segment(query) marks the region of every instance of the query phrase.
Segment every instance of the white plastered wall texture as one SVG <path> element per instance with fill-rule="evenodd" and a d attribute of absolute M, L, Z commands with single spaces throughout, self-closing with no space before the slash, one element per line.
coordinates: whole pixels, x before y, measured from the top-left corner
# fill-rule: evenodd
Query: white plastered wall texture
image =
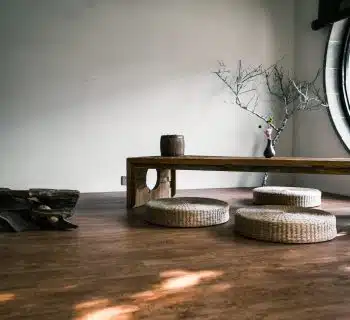
<path fill-rule="evenodd" d="M 73 188 L 85 192 L 124 191 L 126 186 L 120 186 L 120 176 L 126 174 L 126 157 L 159 155 L 159 139 L 162 134 L 184 134 L 187 154 L 242 156 L 262 156 L 266 141 L 258 125 L 262 123 L 236 106 L 224 103 L 229 97 L 222 85 L 211 72 L 215 70 L 219 58 L 234 68 L 240 58 L 246 65 L 271 64 L 286 54 L 285 66 L 294 69 L 294 0 L 264 0 L 93 0 L 2 0 L 0 15 L 1 63 L 0 84 L 0 147 L 1 151 L 0 186 L 21 189 L 33 187 L 52 188 Z M 260 185 L 261 173 L 240 173 L 179 171 L 178 176 L 178 189 L 217 188 Z M 292 155 L 292 129 L 287 128 L 279 148 L 279 155 Z M 277 181 L 287 184 L 292 180 L 290 175 L 276 176 Z M 268 110 L 270 102 L 262 100 L 259 106 L 260 111 Z"/>

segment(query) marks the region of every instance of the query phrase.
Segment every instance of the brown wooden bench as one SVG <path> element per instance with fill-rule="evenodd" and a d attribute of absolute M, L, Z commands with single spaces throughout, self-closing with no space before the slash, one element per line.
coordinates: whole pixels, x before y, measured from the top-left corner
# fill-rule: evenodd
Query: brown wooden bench
<path fill-rule="evenodd" d="M 131 208 L 140 206 L 153 199 L 172 197 L 176 194 L 176 170 L 228 171 L 253 172 L 270 172 L 293 173 L 318 174 L 350 175 L 350 159 L 344 158 L 308 158 L 286 157 L 278 157 L 269 159 L 257 157 L 231 157 L 209 156 L 192 156 L 170 157 L 153 156 L 149 157 L 137 157 L 127 158 L 127 207 Z M 157 182 L 153 190 L 148 189 L 146 182 L 146 177 L 148 169 L 157 169 Z"/>

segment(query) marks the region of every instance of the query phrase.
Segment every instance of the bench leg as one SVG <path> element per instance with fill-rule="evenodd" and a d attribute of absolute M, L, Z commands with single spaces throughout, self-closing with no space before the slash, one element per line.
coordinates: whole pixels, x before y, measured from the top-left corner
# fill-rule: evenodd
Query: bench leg
<path fill-rule="evenodd" d="M 141 206 L 153 199 L 168 198 L 174 196 L 176 192 L 176 175 L 175 170 L 163 169 L 157 169 L 157 182 L 152 191 L 147 187 L 146 180 L 147 173 L 148 169 L 146 168 L 137 167 L 129 163 L 127 165 L 127 208 L 132 208 Z"/>

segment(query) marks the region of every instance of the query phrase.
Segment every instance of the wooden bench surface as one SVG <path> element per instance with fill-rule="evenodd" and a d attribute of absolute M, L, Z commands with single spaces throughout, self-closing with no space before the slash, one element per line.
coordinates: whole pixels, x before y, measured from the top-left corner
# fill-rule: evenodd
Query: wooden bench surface
<path fill-rule="evenodd" d="M 179 170 L 194 170 L 217 171 L 236 171 L 259 172 L 263 172 L 267 171 L 272 172 L 300 173 L 321 174 L 341 174 L 345 175 L 350 174 L 350 158 L 312 158 L 290 157 L 276 157 L 268 159 L 261 157 L 235 157 L 213 156 L 189 156 L 173 157 L 150 156 L 146 157 L 132 157 L 127 159 L 128 163 L 137 167 L 154 168 L 163 168 Z"/>

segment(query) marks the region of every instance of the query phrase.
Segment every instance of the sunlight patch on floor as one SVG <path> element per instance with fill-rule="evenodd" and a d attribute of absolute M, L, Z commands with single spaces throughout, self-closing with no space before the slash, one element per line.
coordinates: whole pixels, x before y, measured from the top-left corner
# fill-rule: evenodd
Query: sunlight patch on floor
<path fill-rule="evenodd" d="M 132 320 L 133 318 L 133 313 L 137 311 L 139 307 L 131 305 L 130 306 L 126 305 L 124 306 L 120 306 L 105 308 L 88 314 L 79 319 L 84 320 Z"/>
<path fill-rule="evenodd" d="M 337 235 L 337 237 L 344 236 L 348 235 L 348 233 L 344 231 L 340 232 L 338 232 Z"/>
<path fill-rule="evenodd" d="M 350 271 L 350 265 L 343 265 L 339 267 L 339 270 L 345 272 L 349 273 Z"/>
<path fill-rule="evenodd" d="M 0 303 L 4 303 L 15 299 L 16 295 L 15 297 L 15 294 L 9 293 L 0 293 Z"/>
<path fill-rule="evenodd" d="M 77 285 L 67 285 L 62 288 L 68 290 L 70 289 L 73 289 L 79 286 Z"/>
<path fill-rule="evenodd" d="M 137 293 L 130 297 L 136 300 L 150 301 L 159 299 L 162 295 L 162 294 L 158 292 L 158 293 L 152 290 L 148 290 L 143 292 Z"/>
<path fill-rule="evenodd" d="M 95 300 L 83 302 L 80 303 L 75 306 L 75 310 L 80 310 L 95 307 L 100 307 L 104 306 L 104 307 L 108 305 L 110 301 L 108 300 L 110 299 L 97 299 Z"/>
<path fill-rule="evenodd" d="M 221 275 L 222 275 L 222 273 L 215 271 L 208 271 L 190 272 L 180 271 L 181 272 L 180 274 L 179 272 L 177 276 L 170 277 L 170 279 L 168 279 L 162 282 L 161 287 L 164 290 L 178 290 L 183 289 L 194 286 L 199 284 L 201 280 L 203 280 L 215 278 Z"/>
<path fill-rule="evenodd" d="M 169 271 L 161 272 L 159 277 L 163 279 L 159 284 L 154 285 L 152 289 L 136 293 L 129 297 L 132 301 L 129 305 L 111 306 L 112 302 L 108 299 L 99 299 L 80 303 L 75 306 L 75 311 L 86 313 L 82 316 L 75 319 L 80 320 L 132 320 L 135 312 L 146 309 L 152 304 L 152 309 L 154 310 L 178 304 L 193 299 L 198 293 L 209 292 L 223 292 L 231 288 L 231 285 L 224 283 L 218 283 L 207 286 L 203 289 L 197 288 L 202 282 L 215 279 L 223 275 L 223 272 L 210 270 L 202 271 L 170 270 Z"/>

